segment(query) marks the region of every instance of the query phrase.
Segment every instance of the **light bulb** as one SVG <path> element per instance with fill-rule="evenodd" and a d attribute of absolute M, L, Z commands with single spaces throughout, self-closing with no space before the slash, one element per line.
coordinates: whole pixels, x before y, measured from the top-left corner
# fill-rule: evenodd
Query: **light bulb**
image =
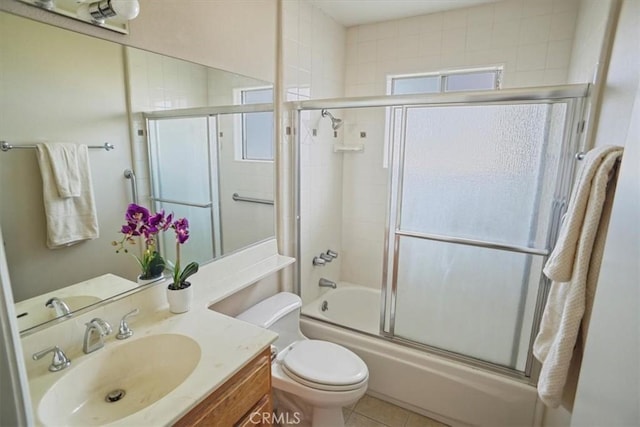
<path fill-rule="evenodd" d="M 140 9 L 138 0 L 103 0 L 89 3 L 82 3 L 78 8 L 76 12 L 77 16 L 84 20 L 92 21 L 96 23 L 103 24 L 105 20 L 113 18 L 119 21 L 131 20 L 138 16 Z"/>
<path fill-rule="evenodd" d="M 138 16 L 140 10 L 140 6 L 138 0 L 111 0 L 111 7 L 120 19 L 132 20 Z"/>
<path fill-rule="evenodd" d="M 77 16 L 83 20 L 88 21 L 95 21 L 94 17 L 90 14 L 89 9 L 89 4 L 87 3 L 82 3 L 78 8 L 76 11 Z"/>

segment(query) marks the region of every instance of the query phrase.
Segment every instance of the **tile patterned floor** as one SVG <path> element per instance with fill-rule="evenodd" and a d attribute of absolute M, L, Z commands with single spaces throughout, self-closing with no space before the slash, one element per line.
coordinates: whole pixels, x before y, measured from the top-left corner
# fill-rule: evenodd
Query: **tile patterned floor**
<path fill-rule="evenodd" d="M 343 408 L 345 423 L 346 427 L 447 427 L 446 425 L 434 420 L 415 413 L 387 402 L 368 395 L 366 395 L 351 407 Z"/>

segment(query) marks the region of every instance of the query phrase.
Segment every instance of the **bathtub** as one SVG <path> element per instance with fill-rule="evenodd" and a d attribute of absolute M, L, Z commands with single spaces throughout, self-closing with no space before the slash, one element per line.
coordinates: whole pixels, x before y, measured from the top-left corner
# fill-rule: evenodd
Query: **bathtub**
<path fill-rule="evenodd" d="M 345 282 L 340 282 L 338 288 L 325 293 L 311 303 L 305 305 L 302 310 L 302 314 L 328 322 L 378 336 L 380 313 L 380 290 L 355 285 Z"/>
<path fill-rule="evenodd" d="M 485 371 L 426 352 L 389 341 L 378 336 L 379 326 L 380 292 L 374 289 L 343 282 L 338 284 L 337 289 L 328 291 L 315 300 L 302 307 L 301 331 L 310 338 L 326 340 L 340 344 L 352 350 L 367 363 L 370 373 L 368 393 L 411 410 L 453 426 L 481 425 L 486 426 L 536 426 L 541 424 L 542 407 L 538 402 L 536 389 L 532 386 L 499 374 Z M 325 301 L 327 309 L 323 311 L 322 307 Z"/>

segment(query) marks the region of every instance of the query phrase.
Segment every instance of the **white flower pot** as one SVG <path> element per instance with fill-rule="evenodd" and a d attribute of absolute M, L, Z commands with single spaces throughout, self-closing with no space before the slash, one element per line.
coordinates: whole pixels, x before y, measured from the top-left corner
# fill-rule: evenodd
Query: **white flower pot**
<path fill-rule="evenodd" d="M 176 290 L 172 290 L 167 287 L 167 299 L 169 303 L 169 308 L 171 312 L 177 314 L 186 312 L 190 310 L 191 303 L 193 296 L 193 290 L 190 284 L 187 288 Z"/>
<path fill-rule="evenodd" d="M 137 282 L 140 286 L 159 281 L 164 279 L 164 274 L 160 274 L 159 276 L 149 279 L 142 279 L 140 274 L 137 278 Z"/>

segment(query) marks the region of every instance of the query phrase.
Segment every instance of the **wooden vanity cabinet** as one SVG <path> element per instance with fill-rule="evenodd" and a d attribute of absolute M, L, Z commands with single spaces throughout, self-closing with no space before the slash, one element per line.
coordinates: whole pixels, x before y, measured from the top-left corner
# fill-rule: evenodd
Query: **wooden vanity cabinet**
<path fill-rule="evenodd" d="M 181 427 L 202 426 L 221 427 L 242 426 L 242 427 L 271 425 L 272 404 L 271 395 L 271 372 L 270 349 L 267 348 L 255 358 L 245 365 L 242 369 L 177 422 L 175 426 Z"/>

